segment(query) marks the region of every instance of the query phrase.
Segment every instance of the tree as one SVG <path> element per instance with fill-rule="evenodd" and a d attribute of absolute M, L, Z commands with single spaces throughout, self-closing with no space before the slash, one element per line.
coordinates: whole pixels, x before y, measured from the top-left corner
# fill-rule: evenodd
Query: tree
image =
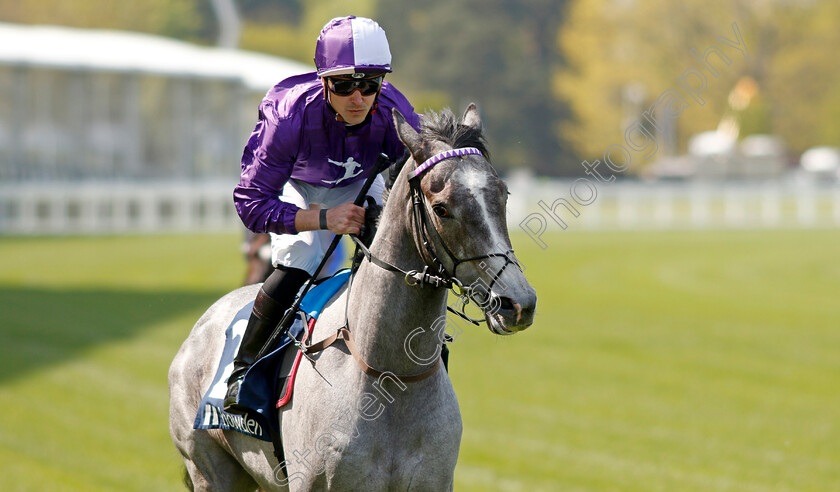
<path fill-rule="evenodd" d="M 296 60 L 313 66 L 315 41 L 324 24 L 332 18 L 349 15 L 365 16 L 375 18 L 377 0 L 356 0 L 349 6 L 344 0 L 312 0 L 305 2 L 301 0 L 236 0 L 242 2 L 243 7 L 244 25 L 241 47 L 245 49 L 263 52 Z"/>
<path fill-rule="evenodd" d="M 378 18 L 388 33 L 394 58 L 395 78 L 409 92 L 414 103 L 430 102 L 433 107 L 448 105 L 458 110 L 474 100 L 480 107 L 496 164 L 500 169 L 529 168 L 541 173 L 555 175 L 568 173 L 575 160 L 562 138 L 556 134 L 555 127 L 565 116 L 567 108 L 551 94 L 552 74 L 561 61 L 553 44 L 563 13 L 564 2 L 545 0 L 465 0 L 456 2 L 443 0 L 420 0 L 412 3 L 382 2 Z"/>
<path fill-rule="evenodd" d="M 680 90 L 679 79 L 690 68 L 700 69 L 707 79 L 702 105 L 683 92 L 688 106 L 676 122 L 677 136 L 674 151 L 683 152 L 689 136 L 715 128 L 731 109 L 729 95 L 738 82 L 748 76 L 757 82 L 758 95 L 741 114 L 743 135 L 750 131 L 768 131 L 782 136 L 795 152 L 819 143 L 840 144 L 840 62 L 829 46 L 840 46 L 840 36 L 835 24 L 840 15 L 840 6 L 832 0 L 788 1 L 713 0 L 702 2 L 673 2 L 669 0 L 573 0 L 557 43 L 570 67 L 557 73 L 554 86 L 557 96 L 569 101 L 575 117 L 561 126 L 561 133 L 571 138 L 579 152 L 588 158 L 599 158 L 606 148 L 625 141 L 625 131 L 665 90 Z M 701 54 L 714 45 L 730 58 L 729 65 L 713 54 L 708 59 L 717 68 L 718 76 L 713 76 L 692 53 L 692 49 Z M 749 52 L 748 58 L 720 41 L 720 36 L 735 41 L 734 22 L 737 26 Z M 634 157 L 633 165 L 643 165 L 648 161 Z"/>
<path fill-rule="evenodd" d="M 157 34 L 197 42 L 213 43 L 214 36 L 211 10 L 198 0 L 145 0 L 141 2 L 116 2 L 109 0 L 41 0 L 37 2 L 0 2 L 0 19 L 6 22 L 29 24 L 53 24 L 84 28 L 120 29 Z"/>
<path fill-rule="evenodd" d="M 403 88 L 419 111 L 449 106 L 458 111 L 474 100 L 480 106 L 493 153 L 494 164 L 502 171 L 518 168 L 527 168 L 549 175 L 578 173 L 576 157 L 556 127 L 569 116 L 569 109 L 553 92 L 553 76 L 563 64 L 555 42 L 567 0 L 419 0 L 415 2 L 379 2 L 375 0 L 359 0 L 350 5 L 343 0 L 235 0 L 243 16 L 241 48 L 291 58 L 312 65 L 314 42 L 323 24 L 333 17 L 351 14 L 375 18 L 387 30 L 394 59 L 395 73 L 388 78 Z M 14 3 L 0 7 L 0 18 L 17 22 L 41 22 L 86 27 L 103 27 L 136 30 L 211 44 L 215 43 L 217 28 L 210 2 L 195 0 L 149 0 L 131 3 L 116 3 L 103 0 L 77 0 L 71 3 L 57 0 L 44 0 L 21 7 Z"/>

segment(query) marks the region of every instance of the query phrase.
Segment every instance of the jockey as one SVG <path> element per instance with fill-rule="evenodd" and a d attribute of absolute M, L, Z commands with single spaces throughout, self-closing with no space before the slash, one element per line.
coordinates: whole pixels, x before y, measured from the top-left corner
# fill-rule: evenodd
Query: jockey
<path fill-rule="evenodd" d="M 392 110 L 398 109 L 413 127 L 419 128 L 419 117 L 403 94 L 383 79 L 391 70 L 391 56 L 385 32 L 374 20 L 349 16 L 331 20 L 323 28 L 317 40 L 314 59 L 317 71 L 291 77 L 282 81 L 268 91 L 259 108 L 259 119 L 245 147 L 241 163 L 241 179 L 233 194 L 236 209 L 246 227 L 256 233 L 270 232 L 273 271 L 259 291 L 230 376 L 224 404 L 226 412 L 241 413 L 245 410 L 237 402 L 240 382 L 302 286 L 314 273 L 335 234 L 359 234 L 365 218 L 365 209 L 352 203 L 381 152 L 393 159 L 403 155 L 405 149 L 394 128 Z M 379 175 L 368 192 L 378 204 L 382 204 L 383 180 Z"/>

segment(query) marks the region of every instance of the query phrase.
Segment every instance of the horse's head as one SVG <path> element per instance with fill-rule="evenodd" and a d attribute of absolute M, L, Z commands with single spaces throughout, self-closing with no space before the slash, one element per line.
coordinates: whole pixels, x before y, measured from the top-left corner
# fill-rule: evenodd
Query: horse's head
<path fill-rule="evenodd" d="M 400 138 L 412 155 L 403 172 L 411 189 L 413 205 L 412 219 L 414 239 L 421 257 L 434 273 L 451 279 L 454 291 L 482 307 L 488 326 L 495 334 L 506 335 L 521 331 L 532 324 L 536 305 L 536 293 L 527 280 L 513 254 L 506 223 L 507 188 L 488 161 L 481 129 L 482 124 L 476 106 L 471 104 L 460 121 L 447 109 L 438 114 L 432 113 L 424 117 L 421 132 L 415 131 L 398 112 L 394 113 L 395 124 Z"/>

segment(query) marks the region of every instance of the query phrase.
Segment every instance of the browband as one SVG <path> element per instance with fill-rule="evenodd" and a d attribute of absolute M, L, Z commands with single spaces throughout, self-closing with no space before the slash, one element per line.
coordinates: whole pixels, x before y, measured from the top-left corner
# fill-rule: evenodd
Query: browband
<path fill-rule="evenodd" d="M 464 147 L 445 151 L 437 154 L 428 159 L 418 166 L 408 174 L 408 179 L 411 180 L 438 163 L 449 158 L 470 155 L 482 155 L 481 151 L 477 148 L 473 147 Z"/>

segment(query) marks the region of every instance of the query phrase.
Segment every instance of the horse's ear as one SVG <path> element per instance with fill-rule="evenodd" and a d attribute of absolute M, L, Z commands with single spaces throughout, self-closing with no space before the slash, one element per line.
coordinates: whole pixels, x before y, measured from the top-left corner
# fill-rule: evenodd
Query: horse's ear
<path fill-rule="evenodd" d="M 471 127 L 479 131 L 483 130 L 482 129 L 482 123 L 479 112 L 475 103 L 470 103 L 465 112 L 462 118 L 461 124 Z"/>
<path fill-rule="evenodd" d="M 409 124 L 405 118 L 396 108 L 392 110 L 396 130 L 399 138 L 405 145 L 417 162 L 421 162 L 425 159 L 422 158 L 422 141 L 418 132 Z"/>

